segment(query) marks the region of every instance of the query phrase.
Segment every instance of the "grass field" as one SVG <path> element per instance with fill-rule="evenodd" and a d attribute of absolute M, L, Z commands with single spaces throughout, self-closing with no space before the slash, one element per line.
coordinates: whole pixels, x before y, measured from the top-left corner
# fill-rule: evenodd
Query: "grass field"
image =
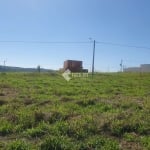
<path fill-rule="evenodd" d="M 120 150 L 118 149 L 126 150 L 150 150 L 150 74 L 146 73 L 130 73 L 96 74 L 93 79 L 89 76 L 88 78 L 75 78 L 67 82 L 60 74 L 50 73 L 41 74 L 35 73 L 1 73 L 0 76 L 0 150 L 79 150 Z"/>

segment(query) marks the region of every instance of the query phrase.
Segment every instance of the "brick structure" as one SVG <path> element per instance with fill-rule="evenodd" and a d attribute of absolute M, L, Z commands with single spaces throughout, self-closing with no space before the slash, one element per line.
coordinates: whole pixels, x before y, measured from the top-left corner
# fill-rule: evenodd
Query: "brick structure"
<path fill-rule="evenodd" d="M 65 62 L 64 60 L 64 65 L 63 70 L 67 70 L 68 69 L 72 72 L 88 72 L 88 70 L 87 69 L 83 69 L 83 65 L 82 67 L 83 63 L 82 61 L 72 60 L 66 60 Z"/>

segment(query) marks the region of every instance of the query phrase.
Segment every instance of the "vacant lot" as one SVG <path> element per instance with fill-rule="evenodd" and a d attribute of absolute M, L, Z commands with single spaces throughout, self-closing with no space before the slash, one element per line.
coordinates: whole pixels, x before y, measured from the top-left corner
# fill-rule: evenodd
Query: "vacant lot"
<path fill-rule="evenodd" d="M 20 73 L 11 73 L 7 74 L 3 73 L 0 76 L 0 149 L 9 150 L 56 150 L 120 150 L 118 149 L 127 150 L 146 150 L 150 149 L 150 74 L 143 73 L 127 74 L 123 73 L 105 74 L 96 74 L 93 79 L 89 76 L 88 78 L 75 78 L 67 82 L 60 74 L 50 73 L 52 74 Z"/>

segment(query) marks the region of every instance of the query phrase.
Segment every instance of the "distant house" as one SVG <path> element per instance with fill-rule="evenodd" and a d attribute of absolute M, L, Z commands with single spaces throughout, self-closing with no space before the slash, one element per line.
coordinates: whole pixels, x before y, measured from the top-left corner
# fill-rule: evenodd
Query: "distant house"
<path fill-rule="evenodd" d="M 130 67 L 128 68 L 124 68 L 124 72 L 140 72 L 140 70 L 141 72 L 140 67 Z"/>
<path fill-rule="evenodd" d="M 72 72 L 88 72 L 88 70 L 87 69 L 83 69 L 83 62 L 82 61 L 74 60 L 66 60 L 65 62 L 64 60 L 64 65 L 63 69 L 64 71 L 68 69 Z"/>
<path fill-rule="evenodd" d="M 134 67 L 124 68 L 124 72 L 150 72 L 150 64 L 141 64 L 140 67 Z"/>
<path fill-rule="evenodd" d="M 150 64 L 142 64 L 141 67 L 141 71 L 144 72 L 150 72 Z"/>

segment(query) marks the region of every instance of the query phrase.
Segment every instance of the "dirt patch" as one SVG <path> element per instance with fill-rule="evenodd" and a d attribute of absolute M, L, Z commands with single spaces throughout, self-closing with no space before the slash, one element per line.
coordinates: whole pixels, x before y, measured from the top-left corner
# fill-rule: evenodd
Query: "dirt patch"
<path fill-rule="evenodd" d="M 2 96 L 3 99 L 12 98 L 16 98 L 18 94 L 18 91 L 16 89 L 12 88 L 8 87 L 10 88 L 6 87 L 4 88 L 0 88 L 0 92 L 1 90 L 0 95 L 0 99 Z"/>
<path fill-rule="evenodd" d="M 0 93 L 0 96 L 5 96 L 5 94 L 4 93 Z"/>
<path fill-rule="evenodd" d="M 71 98 L 66 96 L 62 96 L 60 99 L 60 101 L 65 102 L 73 101 L 73 99 Z"/>
<path fill-rule="evenodd" d="M 51 104 L 53 102 L 50 100 L 45 100 L 37 104 L 39 106 L 48 105 L 46 104 Z"/>
<path fill-rule="evenodd" d="M 35 102 L 31 99 L 24 99 L 23 102 L 25 105 L 30 105 L 34 103 Z"/>
<path fill-rule="evenodd" d="M 120 145 L 122 150 L 142 150 L 142 149 L 139 143 L 132 142 L 122 141 L 121 140 L 121 145 Z"/>
<path fill-rule="evenodd" d="M 7 101 L 5 100 L 0 100 L 0 106 L 7 104 Z"/>

